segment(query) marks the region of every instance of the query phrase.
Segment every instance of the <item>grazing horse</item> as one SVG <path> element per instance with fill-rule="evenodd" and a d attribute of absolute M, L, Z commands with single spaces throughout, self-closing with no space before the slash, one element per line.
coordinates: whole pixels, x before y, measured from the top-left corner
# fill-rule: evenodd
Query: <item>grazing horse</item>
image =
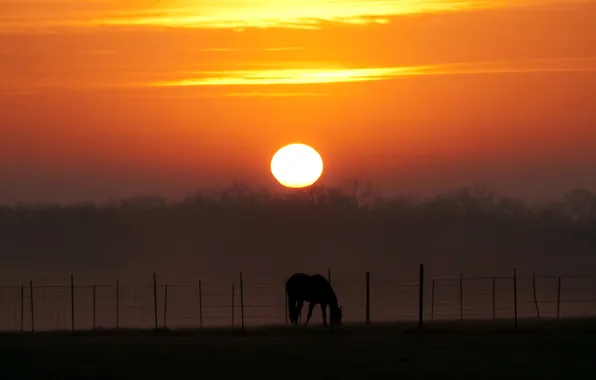
<path fill-rule="evenodd" d="M 309 308 L 305 325 L 307 326 L 312 315 L 313 309 L 319 303 L 322 313 L 323 324 L 327 326 L 326 306 L 329 305 L 330 311 L 330 325 L 340 325 L 342 317 L 342 308 L 338 306 L 337 298 L 329 282 L 322 275 L 309 275 L 301 273 L 296 273 L 289 278 L 286 283 L 286 292 L 288 299 L 289 318 L 292 324 L 298 325 L 298 318 L 302 309 L 304 301 L 309 301 Z"/>

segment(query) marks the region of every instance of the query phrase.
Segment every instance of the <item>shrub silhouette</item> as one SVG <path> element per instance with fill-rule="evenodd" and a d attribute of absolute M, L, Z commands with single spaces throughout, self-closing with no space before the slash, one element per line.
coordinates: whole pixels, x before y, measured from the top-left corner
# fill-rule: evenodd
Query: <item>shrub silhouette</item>
<path fill-rule="evenodd" d="M 351 189 L 320 187 L 274 193 L 237 183 L 225 189 L 198 191 L 177 202 L 157 197 L 137 197 L 107 204 L 39 205 L 0 206 L 0 260 L 3 268 L 22 268 L 22 277 L 33 271 L 48 271 L 52 270 L 102 272 L 136 270 L 142 271 L 187 269 L 193 267 L 211 271 L 260 270 L 265 262 L 269 268 L 305 268 L 312 265 L 340 267 L 346 270 L 355 270 L 366 264 L 368 269 L 392 267 L 412 268 L 421 262 L 447 270 L 504 270 L 514 265 L 531 267 L 537 263 L 561 270 L 561 262 L 584 269 L 593 264 L 596 248 L 596 195 L 590 191 L 576 189 L 551 202 L 533 203 L 497 195 L 482 185 L 466 187 L 425 199 L 378 197 L 370 185 L 360 187 L 357 182 Z"/>

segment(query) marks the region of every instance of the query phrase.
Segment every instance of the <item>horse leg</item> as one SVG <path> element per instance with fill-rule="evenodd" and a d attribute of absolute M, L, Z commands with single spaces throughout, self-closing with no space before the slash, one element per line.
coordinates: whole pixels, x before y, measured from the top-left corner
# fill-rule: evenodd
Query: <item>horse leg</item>
<path fill-rule="evenodd" d="M 287 294 L 288 308 L 288 312 L 291 325 L 292 324 L 296 324 L 296 316 L 295 318 L 296 312 L 297 299 L 289 294 Z"/>
<path fill-rule="evenodd" d="M 295 311 L 295 317 L 296 325 L 299 325 L 301 317 L 302 307 L 303 309 L 304 300 L 299 300 L 298 302 L 297 300 L 297 305 Z"/>
<path fill-rule="evenodd" d="M 316 305 L 316 303 L 312 302 L 309 303 L 309 308 L 307 316 L 307 320 L 306 321 L 305 326 L 307 326 L 312 316 L 312 311 L 313 313 L 314 308 Z"/>
<path fill-rule="evenodd" d="M 326 313 L 327 305 L 323 303 L 321 304 L 320 304 L 322 315 L 323 324 L 326 328 L 327 324 L 327 317 Z"/>

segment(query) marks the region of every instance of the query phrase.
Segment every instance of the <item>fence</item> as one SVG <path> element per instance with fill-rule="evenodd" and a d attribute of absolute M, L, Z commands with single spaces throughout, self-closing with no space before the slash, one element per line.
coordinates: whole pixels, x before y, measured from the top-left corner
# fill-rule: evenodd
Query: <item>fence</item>
<path fill-rule="evenodd" d="M 198 279 L 180 281 L 155 274 L 151 280 L 144 284 L 127 283 L 116 280 L 109 284 L 80 284 L 73 275 L 64 284 L 47 285 L 30 282 L 19 286 L 0 286 L 0 331 L 80 330 L 122 328 L 178 328 L 239 327 L 288 323 L 287 306 L 283 277 L 276 282 L 259 283 L 240 273 L 234 282 Z M 440 320 L 507 319 L 515 321 L 519 318 L 562 318 L 596 316 L 596 276 L 518 276 L 514 269 L 509 277 L 471 277 L 464 275 L 454 278 L 425 278 L 422 264 L 419 275 L 409 280 L 378 277 L 369 272 L 348 276 L 329 272 L 328 276 L 343 308 L 345 323 L 415 321 L 420 324 Z M 318 307 L 313 314 L 313 323 L 321 323 Z"/>

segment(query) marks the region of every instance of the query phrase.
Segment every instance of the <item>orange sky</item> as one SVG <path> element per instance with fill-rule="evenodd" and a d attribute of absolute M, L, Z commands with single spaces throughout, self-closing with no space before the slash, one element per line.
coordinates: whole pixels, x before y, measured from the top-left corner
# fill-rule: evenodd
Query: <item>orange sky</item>
<path fill-rule="evenodd" d="M 423 1 L 369 0 L 2 0 L 0 8 L 0 202 L 97 200 L 137 194 L 180 195 L 197 188 L 240 179 L 257 184 L 274 184 L 269 172 L 269 159 L 280 145 L 297 141 L 311 144 L 321 152 L 326 163 L 322 183 L 336 184 L 351 178 L 370 180 L 381 190 L 423 194 L 481 181 L 498 190 L 525 195 L 556 195 L 573 186 L 596 188 L 596 148 L 596 5 L 593 1 L 503 0 L 433 0 Z"/>

